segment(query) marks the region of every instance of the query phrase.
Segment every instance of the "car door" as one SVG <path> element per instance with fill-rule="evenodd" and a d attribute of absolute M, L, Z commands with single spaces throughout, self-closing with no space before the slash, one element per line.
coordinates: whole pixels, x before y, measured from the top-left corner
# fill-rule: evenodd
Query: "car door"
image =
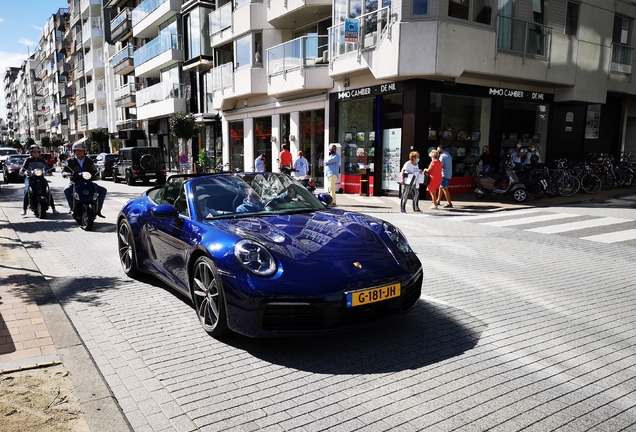
<path fill-rule="evenodd" d="M 191 243 L 191 221 L 185 201 L 185 185 L 181 180 L 165 186 L 162 202 L 175 206 L 181 215 L 180 219 L 162 218 L 149 218 L 147 226 L 153 259 L 162 276 L 168 279 L 171 284 L 187 293 L 188 287 L 186 260 Z"/>

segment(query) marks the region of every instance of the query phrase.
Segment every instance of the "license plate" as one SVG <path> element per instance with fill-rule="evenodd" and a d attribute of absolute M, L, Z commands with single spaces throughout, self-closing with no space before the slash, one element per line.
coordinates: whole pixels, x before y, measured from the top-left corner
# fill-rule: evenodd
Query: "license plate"
<path fill-rule="evenodd" d="M 360 291 L 350 292 L 346 293 L 347 303 L 347 308 L 364 305 L 372 303 L 386 300 L 400 296 L 401 290 L 401 283 L 371 289 Z"/>

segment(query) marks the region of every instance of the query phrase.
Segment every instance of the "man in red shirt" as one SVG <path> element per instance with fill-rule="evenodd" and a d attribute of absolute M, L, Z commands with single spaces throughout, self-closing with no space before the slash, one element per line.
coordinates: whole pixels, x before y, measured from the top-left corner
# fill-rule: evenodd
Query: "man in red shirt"
<path fill-rule="evenodd" d="M 286 143 L 282 145 L 282 150 L 279 157 L 280 161 L 281 168 L 286 167 L 291 168 L 292 164 L 292 155 L 290 151 L 288 149 L 288 143 L 287 145 Z"/>

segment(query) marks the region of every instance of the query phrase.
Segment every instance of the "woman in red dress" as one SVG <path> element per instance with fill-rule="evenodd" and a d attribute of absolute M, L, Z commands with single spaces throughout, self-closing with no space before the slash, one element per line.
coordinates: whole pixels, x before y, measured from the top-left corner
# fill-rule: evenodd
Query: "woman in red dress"
<path fill-rule="evenodd" d="M 430 175 L 430 180 L 427 189 L 430 194 L 432 199 L 433 205 L 428 208 L 433 209 L 438 209 L 437 204 L 436 206 L 439 187 L 441 185 L 442 177 L 442 165 L 439 159 L 439 153 L 437 150 L 433 150 L 428 154 L 431 158 L 431 162 L 428 168 L 422 170 Z"/>

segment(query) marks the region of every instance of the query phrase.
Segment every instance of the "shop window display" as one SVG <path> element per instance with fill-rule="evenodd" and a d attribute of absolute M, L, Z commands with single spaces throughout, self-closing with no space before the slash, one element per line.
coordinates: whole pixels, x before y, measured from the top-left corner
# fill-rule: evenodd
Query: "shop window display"
<path fill-rule="evenodd" d="M 506 126 L 502 130 L 500 153 L 500 162 L 499 169 L 502 171 L 507 158 L 516 146 L 517 142 L 521 142 L 521 151 L 522 155 L 521 160 L 525 160 L 529 146 L 534 144 L 543 156 L 545 153 L 545 143 L 547 135 L 548 120 L 548 106 L 540 104 L 528 102 L 514 101 L 510 100 L 504 102 L 501 124 Z"/>
<path fill-rule="evenodd" d="M 431 93 L 429 115 L 430 121 L 428 137 L 428 150 L 435 149 L 440 142 L 452 157 L 453 163 L 453 177 L 475 175 L 475 168 L 471 166 L 478 158 L 483 145 L 488 143 L 491 106 L 491 99 L 463 96 L 451 95 L 439 93 Z"/>
<path fill-rule="evenodd" d="M 375 98 L 366 98 L 341 103 L 339 117 L 339 141 L 342 146 L 342 158 L 341 173 L 350 176 L 360 176 L 360 170 L 367 170 L 371 173 L 374 169 L 374 161 L 376 143 L 374 113 L 374 106 Z M 352 186 L 359 187 L 359 178 L 352 178 L 351 182 L 357 184 Z M 347 189 L 348 184 L 345 184 L 345 192 Z"/>
<path fill-rule="evenodd" d="M 230 122 L 230 169 L 233 170 L 237 169 L 243 172 L 244 168 L 244 126 L 242 121 L 238 121 L 236 122 Z"/>

